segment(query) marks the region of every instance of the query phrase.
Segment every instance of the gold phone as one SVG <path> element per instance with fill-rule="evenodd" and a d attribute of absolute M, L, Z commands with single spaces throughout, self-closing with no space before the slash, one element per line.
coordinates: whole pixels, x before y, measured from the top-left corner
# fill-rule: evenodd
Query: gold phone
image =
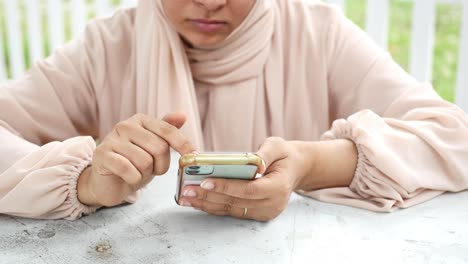
<path fill-rule="evenodd" d="M 195 185 L 195 186 L 199 185 L 207 178 L 220 178 L 231 179 L 252 180 L 256 178 L 257 174 L 263 170 L 265 165 L 260 157 L 251 153 L 202 153 L 198 154 L 187 154 L 180 157 L 179 164 L 177 187 L 175 199 L 178 204 L 181 193 L 185 186 Z"/>

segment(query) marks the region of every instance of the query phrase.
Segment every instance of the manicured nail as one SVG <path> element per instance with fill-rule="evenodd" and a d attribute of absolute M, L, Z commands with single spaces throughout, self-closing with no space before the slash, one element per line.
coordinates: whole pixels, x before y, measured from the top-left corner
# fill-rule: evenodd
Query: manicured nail
<path fill-rule="evenodd" d="M 206 181 L 202 183 L 201 186 L 202 188 L 206 190 L 211 190 L 215 188 L 213 187 L 215 187 L 213 183 L 208 181 Z"/>
<path fill-rule="evenodd" d="M 190 197 L 196 197 L 197 195 L 197 193 L 193 190 L 189 190 L 191 189 L 184 191 L 183 196 Z"/>
<path fill-rule="evenodd" d="M 191 203 L 190 203 L 186 201 L 182 201 L 181 204 L 181 206 L 187 207 L 191 207 L 192 206 Z"/>

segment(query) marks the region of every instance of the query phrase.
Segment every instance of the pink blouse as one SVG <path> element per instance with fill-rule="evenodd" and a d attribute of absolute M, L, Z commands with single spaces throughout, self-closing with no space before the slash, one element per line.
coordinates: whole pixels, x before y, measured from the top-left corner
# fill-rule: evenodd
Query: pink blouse
<path fill-rule="evenodd" d="M 276 100 L 281 104 L 281 122 L 273 124 L 279 129 L 272 131 L 271 119 L 266 115 L 254 123 L 264 126 L 251 128 L 263 133 L 243 133 L 243 128 L 224 135 L 217 120 L 224 118 L 212 108 L 230 104 L 231 97 L 216 96 L 216 85 L 203 82 L 195 76 L 196 102 L 205 150 L 233 149 L 251 151 L 268 136 L 281 136 L 288 140 L 323 140 L 347 138 L 356 143 L 359 153 L 357 170 L 350 186 L 299 193 L 324 201 L 386 212 L 415 205 L 445 192 L 458 192 L 468 188 L 468 116 L 456 106 L 441 99 L 428 83 L 420 83 L 403 71 L 386 52 L 381 50 L 362 32 L 333 7 L 299 0 L 277 0 L 275 6 L 280 24 L 281 39 L 276 38 L 282 49 L 284 68 L 281 73 L 286 88 Z M 115 124 L 138 112 L 137 99 L 132 93 L 140 74 L 152 74 L 138 71 L 138 36 L 144 25 L 146 11 L 139 7 L 119 11 L 113 17 L 95 20 L 88 25 L 84 34 L 58 50 L 50 57 L 37 63 L 21 78 L 0 85 L 0 213 L 33 218 L 59 218 L 76 219 L 95 210 L 80 203 L 77 198 L 76 184 L 81 171 L 91 163 L 96 139 L 102 138 L 110 132 Z M 269 92 L 261 96 L 256 107 L 268 105 Z M 152 106 L 156 100 L 148 95 L 146 105 Z M 226 138 L 226 143 L 218 142 L 213 138 Z M 146 89 L 164 89 L 151 87 L 142 87 Z"/>

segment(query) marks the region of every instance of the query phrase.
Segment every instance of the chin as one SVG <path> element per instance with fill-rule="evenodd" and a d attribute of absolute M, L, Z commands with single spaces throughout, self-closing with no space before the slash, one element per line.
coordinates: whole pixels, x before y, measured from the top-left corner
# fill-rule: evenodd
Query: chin
<path fill-rule="evenodd" d="M 192 45 L 193 47 L 200 48 L 208 48 L 216 45 L 220 43 L 226 39 L 226 37 L 224 36 L 212 36 L 200 35 L 196 34 L 198 35 L 192 36 L 184 37 L 186 41 Z"/>

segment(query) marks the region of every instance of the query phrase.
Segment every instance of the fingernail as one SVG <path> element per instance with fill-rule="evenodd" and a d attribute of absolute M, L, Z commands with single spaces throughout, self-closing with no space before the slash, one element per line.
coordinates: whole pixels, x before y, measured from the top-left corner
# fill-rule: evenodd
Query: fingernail
<path fill-rule="evenodd" d="M 191 207 L 192 206 L 191 203 L 190 203 L 186 201 L 182 201 L 181 204 L 181 206 L 187 207 Z"/>
<path fill-rule="evenodd" d="M 214 185 L 212 182 L 206 182 L 206 181 L 202 183 L 201 186 L 202 188 L 206 190 L 210 190 L 214 189 L 215 186 Z"/>
<path fill-rule="evenodd" d="M 197 193 L 195 191 L 191 190 L 186 190 L 183 194 L 183 196 L 190 197 L 196 197 L 197 195 Z"/>

